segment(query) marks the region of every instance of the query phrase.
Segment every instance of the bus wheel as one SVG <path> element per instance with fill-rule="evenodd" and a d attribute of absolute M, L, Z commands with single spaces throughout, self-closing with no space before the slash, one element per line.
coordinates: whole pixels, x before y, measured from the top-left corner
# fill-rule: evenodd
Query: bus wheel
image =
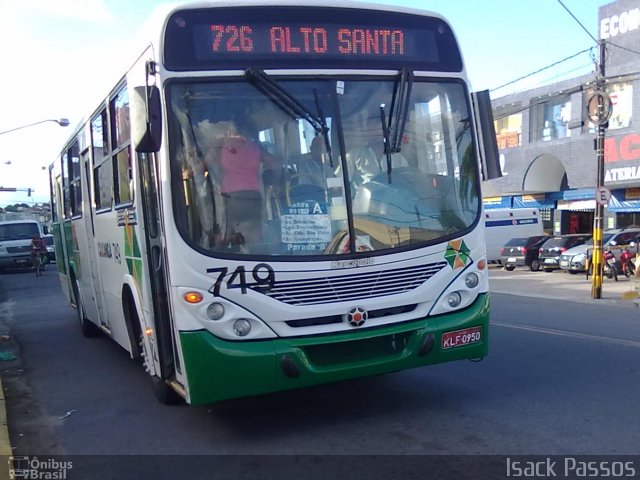
<path fill-rule="evenodd" d="M 73 289 L 74 301 L 76 305 L 76 313 L 81 327 L 81 331 L 84 336 L 89 338 L 98 336 L 101 332 L 99 328 L 96 325 L 86 318 L 83 304 L 79 293 L 79 289 L 76 280 L 73 284 Z"/>
<path fill-rule="evenodd" d="M 137 338 L 139 339 L 138 348 L 138 354 L 146 371 L 150 376 L 152 385 L 152 389 L 159 402 L 166 405 L 172 405 L 181 403 L 185 400 L 163 380 L 157 376 L 150 373 L 152 370 L 151 366 L 147 363 L 152 361 L 148 356 L 144 348 L 144 335 L 141 323 L 139 319 L 134 305 L 129 304 L 128 310 L 132 324 L 137 331 Z"/>

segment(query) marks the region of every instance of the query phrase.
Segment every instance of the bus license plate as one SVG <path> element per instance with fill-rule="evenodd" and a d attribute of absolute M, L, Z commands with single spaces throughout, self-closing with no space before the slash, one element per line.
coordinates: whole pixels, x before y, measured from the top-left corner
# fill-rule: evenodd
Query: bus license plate
<path fill-rule="evenodd" d="M 482 338 L 482 327 L 480 326 L 460 330 L 442 333 L 441 348 L 446 349 L 458 347 L 475 343 L 480 342 Z"/>

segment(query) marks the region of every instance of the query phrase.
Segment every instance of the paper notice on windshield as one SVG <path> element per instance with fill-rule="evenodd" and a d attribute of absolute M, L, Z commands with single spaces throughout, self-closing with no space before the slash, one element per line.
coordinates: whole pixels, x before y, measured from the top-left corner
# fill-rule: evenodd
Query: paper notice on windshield
<path fill-rule="evenodd" d="M 285 246 L 286 250 L 292 252 L 306 252 L 310 253 L 324 250 L 331 240 L 331 220 L 328 211 L 328 204 L 313 201 L 297 202 L 287 209 L 287 212 L 281 216 L 281 232 L 282 242 Z"/>

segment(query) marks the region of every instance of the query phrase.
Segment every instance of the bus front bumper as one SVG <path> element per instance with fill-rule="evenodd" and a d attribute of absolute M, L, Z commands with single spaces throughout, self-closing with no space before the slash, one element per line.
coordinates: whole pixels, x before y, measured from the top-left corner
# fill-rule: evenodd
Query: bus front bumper
<path fill-rule="evenodd" d="M 489 294 L 483 294 L 469 307 L 458 312 L 383 327 L 358 330 L 346 333 L 245 342 L 236 342 L 219 339 L 207 331 L 180 332 L 180 336 L 188 385 L 188 402 L 195 405 L 213 403 L 218 401 L 380 374 L 427 365 L 457 360 L 482 358 L 488 354 Z"/>

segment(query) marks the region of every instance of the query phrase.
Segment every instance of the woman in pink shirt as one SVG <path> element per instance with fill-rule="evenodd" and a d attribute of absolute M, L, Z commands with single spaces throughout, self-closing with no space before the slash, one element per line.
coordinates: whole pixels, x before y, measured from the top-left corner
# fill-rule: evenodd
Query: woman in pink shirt
<path fill-rule="evenodd" d="M 265 170 L 278 170 L 281 166 L 275 158 L 260 147 L 257 143 L 238 132 L 236 126 L 231 123 L 226 136 L 217 141 L 209 150 L 205 158 L 205 163 L 209 171 L 218 173 L 212 181 L 219 186 L 225 206 L 226 224 L 226 233 L 224 242 L 230 242 L 246 248 L 250 248 L 261 242 L 263 204 L 261 166 L 263 162 Z"/>

